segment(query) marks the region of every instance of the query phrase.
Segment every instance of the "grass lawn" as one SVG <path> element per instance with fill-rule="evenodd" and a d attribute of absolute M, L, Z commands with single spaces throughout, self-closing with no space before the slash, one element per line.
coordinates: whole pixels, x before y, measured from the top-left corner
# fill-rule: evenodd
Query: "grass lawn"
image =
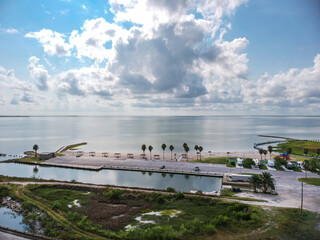
<path fill-rule="evenodd" d="M 300 178 L 297 180 L 302 181 L 305 183 L 317 186 L 320 186 L 320 178 Z"/>
<path fill-rule="evenodd" d="M 199 160 L 194 160 L 193 162 L 205 163 L 220 164 L 226 164 L 227 160 L 226 161 L 227 157 L 210 157 L 208 158 L 202 159 L 201 161 Z"/>
<path fill-rule="evenodd" d="M 308 155 L 310 156 L 315 155 L 316 157 L 316 150 L 319 149 L 320 149 L 320 142 L 312 141 L 291 141 L 287 143 L 281 143 L 277 145 L 279 147 L 279 151 L 282 152 L 286 152 L 288 148 L 291 148 L 292 150 L 292 154 L 300 155 L 304 155 L 304 149 L 309 149 Z"/>
<path fill-rule="evenodd" d="M 3 162 L 19 162 L 28 163 L 32 162 L 37 163 L 41 163 L 45 161 L 46 160 L 40 160 L 39 158 L 39 154 L 38 157 L 34 158 L 36 157 L 26 157 L 18 159 L 11 159 Z"/>
<path fill-rule="evenodd" d="M 302 170 L 300 168 L 296 167 L 292 167 L 292 170 L 296 172 L 302 172 Z"/>

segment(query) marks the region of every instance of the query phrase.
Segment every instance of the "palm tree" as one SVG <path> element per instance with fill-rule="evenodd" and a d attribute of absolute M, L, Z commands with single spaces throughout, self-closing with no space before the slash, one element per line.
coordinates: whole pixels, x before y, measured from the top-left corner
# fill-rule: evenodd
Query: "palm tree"
<path fill-rule="evenodd" d="M 263 153 L 265 155 L 265 159 L 266 161 L 266 156 L 268 152 L 267 150 L 264 150 Z"/>
<path fill-rule="evenodd" d="M 183 143 L 183 148 L 184 148 L 188 146 L 187 143 Z"/>
<path fill-rule="evenodd" d="M 273 150 L 272 146 L 268 146 L 268 151 L 270 154 L 270 161 L 271 159 L 271 154 Z"/>
<path fill-rule="evenodd" d="M 249 178 L 249 182 L 253 185 L 254 191 L 255 192 L 257 192 L 257 188 L 260 187 L 261 187 L 262 181 L 260 175 L 253 175 Z"/>
<path fill-rule="evenodd" d="M 201 152 L 203 151 L 203 147 L 201 146 L 200 145 L 198 149 L 200 153 L 200 162 L 201 160 Z"/>
<path fill-rule="evenodd" d="M 37 156 L 37 152 L 39 148 L 39 147 L 36 143 L 33 147 L 33 149 L 35 152 L 35 159 Z"/>
<path fill-rule="evenodd" d="M 259 149 L 259 153 L 261 156 L 261 161 L 262 159 L 262 155 L 264 150 L 263 149 Z"/>
<path fill-rule="evenodd" d="M 304 154 L 307 155 L 309 151 L 309 149 L 304 149 Z"/>
<path fill-rule="evenodd" d="M 319 148 L 316 150 L 317 158 L 319 158 L 320 152 L 320 148 Z"/>
<path fill-rule="evenodd" d="M 153 149 L 154 148 L 150 145 L 148 148 L 148 149 L 150 152 L 150 160 L 152 160 L 152 156 L 151 153 Z"/>
<path fill-rule="evenodd" d="M 169 148 L 171 152 L 171 161 L 172 159 L 172 151 L 174 150 L 174 146 L 172 145 L 170 145 Z"/>
<path fill-rule="evenodd" d="M 187 160 L 188 158 L 188 153 L 190 149 L 187 145 L 185 148 L 186 149 L 184 149 L 187 155 Z"/>
<path fill-rule="evenodd" d="M 287 152 L 290 156 L 292 152 L 292 148 L 288 148 L 287 151 Z"/>
<path fill-rule="evenodd" d="M 198 153 L 197 153 L 199 148 L 198 145 L 195 145 L 194 148 L 196 151 L 197 159 L 198 161 Z"/>
<path fill-rule="evenodd" d="M 167 146 L 165 145 L 167 144 L 162 144 L 161 147 L 163 151 L 163 160 L 164 158 L 164 153 Z"/>
<path fill-rule="evenodd" d="M 269 188 L 274 189 L 275 187 L 274 183 L 275 181 L 272 177 L 272 175 L 268 172 L 262 172 L 261 177 L 262 185 L 264 194 L 265 193 L 266 193 Z"/>
<path fill-rule="evenodd" d="M 142 150 L 145 155 L 146 146 L 144 143 L 141 147 Z"/>
<path fill-rule="evenodd" d="M 308 160 L 304 160 L 303 165 L 303 166 L 305 170 L 309 170 L 310 166 L 310 161 Z"/>

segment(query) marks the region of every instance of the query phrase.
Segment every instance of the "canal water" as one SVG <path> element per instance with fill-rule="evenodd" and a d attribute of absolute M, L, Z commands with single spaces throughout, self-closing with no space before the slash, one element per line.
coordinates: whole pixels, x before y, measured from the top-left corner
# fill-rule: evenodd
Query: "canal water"
<path fill-rule="evenodd" d="M 9 208 L 5 207 L 0 207 L 0 225 L 11 229 L 15 229 L 21 231 L 28 231 L 29 227 L 29 226 L 23 223 L 22 222 L 23 218 L 24 217 L 13 211 Z"/>
<path fill-rule="evenodd" d="M 38 166 L 38 171 L 34 172 L 34 166 L 32 165 L 13 163 L 0 163 L 0 175 L 9 176 L 33 178 L 37 178 L 49 180 L 71 181 L 74 180 L 78 182 L 96 184 L 115 185 L 119 186 L 136 187 L 160 189 L 165 189 L 168 187 L 172 187 L 179 191 L 187 192 L 200 190 L 204 192 L 209 192 L 220 191 L 222 183 L 222 177 L 213 177 L 189 175 L 176 174 L 134 171 L 114 170 L 103 169 L 99 171 L 82 170 L 78 169 L 42 166 Z"/>

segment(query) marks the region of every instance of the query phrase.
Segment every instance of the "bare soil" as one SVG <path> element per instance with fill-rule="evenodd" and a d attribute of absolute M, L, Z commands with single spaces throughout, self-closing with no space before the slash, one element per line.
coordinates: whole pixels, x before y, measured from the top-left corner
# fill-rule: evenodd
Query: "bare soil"
<path fill-rule="evenodd" d="M 132 216 L 140 212 L 141 210 L 149 208 L 152 204 L 150 202 L 133 200 L 112 200 L 104 198 L 100 196 L 96 196 L 81 209 L 78 210 L 80 214 L 88 216 L 88 219 L 94 223 L 99 224 L 106 228 L 113 229 L 117 229 L 125 227 L 129 222 Z"/>

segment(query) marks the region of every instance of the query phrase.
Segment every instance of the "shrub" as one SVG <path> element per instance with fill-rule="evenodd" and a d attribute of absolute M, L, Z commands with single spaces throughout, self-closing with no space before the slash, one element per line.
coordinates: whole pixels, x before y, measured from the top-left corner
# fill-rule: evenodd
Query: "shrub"
<path fill-rule="evenodd" d="M 116 200 L 120 199 L 121 193 L 121 191 L 117 189 L 116 189 L 109 191 L 107 195 L 107 197 L 113 200 Z"/>
<path fill-rule="evenodd" d="M 157 198 L 157 202 L 161 204 L 165 203 L 165 199 L 164 196 L 160 196 Z"/>
<path fill-rule="evenodd" d="M 171 187 L 167 187 L 167 190 L 165 191 L 170 192 L 176 192 L 176 190 L 175 189 Z"/>
<path fill-rule="evenodd" d="M 255 162 L 250 158 L 246 158 L 243 162 L 243 167 L 247 168 L 251 168 L 252 165 L 255 165 Z"/>
<path fill-rule="evenodd" d="M 4 197 L 9 196 L 9 189 L 5 186 L 0 186 L 0 197 Z"/>
<path fill-rule="evenodd" d="M 287 161 L 286 160 L 281 158 L 278 156 L 276 157 L 275 158 L 275 166 L 276 168 L 280 168 L 281 165 L 285 165 L 286 167 Z"/>
<path fill-rule="evenodd" d="M 177 200 L 182 199 L 186 196 L 181 192 L 179 192 L 174 195 L 174 196 Z"/>

